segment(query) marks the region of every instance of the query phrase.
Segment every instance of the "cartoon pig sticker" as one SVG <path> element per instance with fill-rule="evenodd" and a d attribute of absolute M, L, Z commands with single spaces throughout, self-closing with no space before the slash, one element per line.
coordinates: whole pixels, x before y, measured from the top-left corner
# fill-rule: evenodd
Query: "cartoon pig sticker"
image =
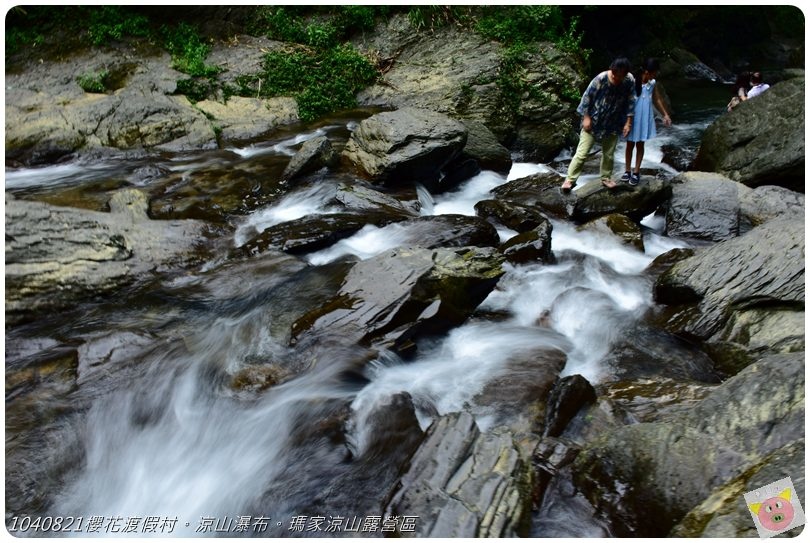
<path fill-rule="evenodd" d="M 786 529 L 790 525 L 794 518 L 794 509 L 790 501 L 790 488 L 786 488 L 783 492 L 776 496 L 757 503 L 750 504 L 749 508 L 756 516 L 762 526 L 766 529 L 773 532 L 780 532 Z"/>
<path fill-rule="evenodd" d="M 753 523 L 761 539 L 766 539 L 803 525 L 806 521 L 803 510 L 790 476 L 779 480 L 748 492 L 744 494 L 745 503 L 751 514 Z"/>

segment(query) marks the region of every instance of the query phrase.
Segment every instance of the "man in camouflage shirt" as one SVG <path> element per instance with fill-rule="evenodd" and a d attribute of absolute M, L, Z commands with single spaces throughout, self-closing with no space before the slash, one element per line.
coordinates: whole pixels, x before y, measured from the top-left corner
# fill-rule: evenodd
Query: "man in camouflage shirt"
<path fill-rule="evenodd" d="M 581 173 L 586 157 L 597 140 L 602 148 L 600 175 L 602 184 L 609 189 L 616 188 L 616 183 L 611 179 L 613 168 L 615 151 L 620 134 L 626 138 L 632 127 L 636 98 L 634 77 L 629 72 L 631 67 L 630 62 L 622 57 L 614 60 L 607 71 L 602 72 L 592 80 L 583 95 L 577 111 L 582 117 L 580 137 L 576 152 L 569 166 L 567 177 L 561 188 L 564 193 L 572 189 Z"/>

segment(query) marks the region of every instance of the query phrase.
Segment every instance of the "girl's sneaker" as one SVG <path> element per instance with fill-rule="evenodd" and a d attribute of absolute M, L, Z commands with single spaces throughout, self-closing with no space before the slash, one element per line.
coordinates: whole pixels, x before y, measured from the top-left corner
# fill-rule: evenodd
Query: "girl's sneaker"
<path fill-rule="evenodd" d="M 629 179 L 629 183 L 631 186 L 635 186 L 639 184 L 640 179 L 640 175 L 638 173 L 635 173 L 631 174 Z"/>
<path fill-rule="evenodd" d="M 625 171 L 621 178 L 620 178 L 622 182 L 630 182 L 631 180 L 631 172 L 629 171 Z"/>

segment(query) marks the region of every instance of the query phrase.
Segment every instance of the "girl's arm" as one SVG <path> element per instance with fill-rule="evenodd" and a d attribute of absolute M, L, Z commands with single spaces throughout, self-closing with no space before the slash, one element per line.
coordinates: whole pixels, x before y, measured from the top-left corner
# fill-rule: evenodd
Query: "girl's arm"
<path fill-rule="evenodd" d="M 660 93 L 657 84 L 653 89 L 653 101 L 656 108 L 663 115 L 663 119 L 665 126 L 671 126 L 671 119 L 667 111 L 665 106 L 664 101 Z"/>

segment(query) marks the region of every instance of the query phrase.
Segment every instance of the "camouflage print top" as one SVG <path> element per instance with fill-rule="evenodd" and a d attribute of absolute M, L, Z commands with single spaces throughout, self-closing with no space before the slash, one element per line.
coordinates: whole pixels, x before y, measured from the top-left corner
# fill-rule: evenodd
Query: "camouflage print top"
<path fill-rule="evenodd" d="M 597 139 L 603 139 L 606 135 L 615 134 L 620 135 L 628 116 L 633 116 L 636 102 L 635 83 L 633 76 L 629 73 L 619 85 L 612 85 L 609 80 L 608 71 L 604 71 L 593 79 L 586 90 L 577 109 L 578 113 L 583 116 L 587 113 L 592 119 L 592 134 Z"/>

